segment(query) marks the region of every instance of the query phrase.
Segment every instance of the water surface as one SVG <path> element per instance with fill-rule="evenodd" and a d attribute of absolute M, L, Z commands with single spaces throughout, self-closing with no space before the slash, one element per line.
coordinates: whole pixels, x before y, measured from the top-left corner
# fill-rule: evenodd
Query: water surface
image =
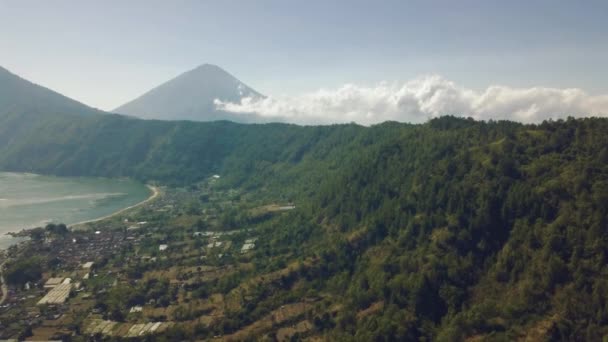
<path fill-rule="evenodd" d="M 131 180 L 121 179 L 56 177 L 21 173 L 6 173 L 0 172 L 0 250 L 17 241 L 4 233 L 45 225 L 49 222 L 71 224 L 106 216 L 115 212 L 143 201 L 150 196 L 150 191 L 145 185 Z"/>

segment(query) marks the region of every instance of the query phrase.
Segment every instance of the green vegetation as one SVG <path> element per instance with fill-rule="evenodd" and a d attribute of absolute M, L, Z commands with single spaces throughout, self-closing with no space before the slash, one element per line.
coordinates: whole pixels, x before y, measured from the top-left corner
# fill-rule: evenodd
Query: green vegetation
<path fill-rule="evenodd" d="M 8 264 L 5 271 L 7 283 L 18 286 L 22 286 L 28 282 L 35 282 L 40 279 L 43 271 L 43 260 L 38 257 L 30 257 L 28 258 L 22 258 Z"/>
<path fill-rule="evenodd" d="M 334 270 L 334 279 L 344 279 L 334 294 L 345 293 L 346 313 L 352 313 L 366 308 L 372 303 L 382 301 L 385 309 L 378 315 L 356 322 L 346 316 L 345 331 L 366 340 L 381 336 L 454 340 L 477 335 L 512 340 L 535 329 L 535 325 L 548 321 L 547 335 L 553 338 L 583 336 L 589 340 L 597 340 L 606 334 L 605 281 L 601 275 L 606 271 L 604 259 L 607 209 L 606 203 L 608 172 L 608 126 L 606 120 L 575 120 L 531 126 L 508 123 L 476 123 L 443 117 L 408 133 L 401 139 L 382 145 L 366 154 L 322 190 L 312 214 L 332 224 L 341 234 L 321 251 L 330 264 L 344 265 Z"/>
<path fill-rule="evenodd" d="M 459 340 L 472 337 L 507 341 L 526 336 L 541 339 L 573 339 L 598 340 L 608 334 L 608 287 L 606 262 L 608 213 L 608 119 L 575 119 L 531 125 L 443 117 L 419 126 L 387 122 L 370 128 L 353 125 L 314 127 L 275 124 L 246 126 L 227 122 L 204 123 L 143 121 L 117 116 L 83 116 L 71 121 L 62 116 L 44 117 L 33 112 L 0 114 L 0 165 L 1 169 L 68 175 L 122 176 L 190 187 L 216 173 L 222 176 L 212 192 L 196 193 L 175 217 L 166 217 L 156 212 L 142 218 L 168 228 L 150 233 L 142 242 L 138 251 L 159 258 L 156 270 L 139 262 L 126 267 L 124 276 L 136 286 L 117 286 L 98 298 L 106 318 L 124 322 L 130 306 L 154 301 L 154 308 L 165 308 L 182 301 L 177 288 L 165 281 L 146 278 L 146 272 L 200 265 L 200 255 L 186 255 L 207 243 L 190 239 L 194 232 L 251 228 L 259 238 L 251 255 L 211 256 L 205 262 L 223 271 L 221 278 L 188 281 L 183 290 L 194 294 L 190 301 L 221 294 L 227 303 L 220 324 L 190 329 L 177 325 L 167 332 L 165 338 L 205 338 L 220 334 L 231 334 L 259 323 L 282 306 L 309 300 L 312 304 L 274 325 L 284 327 L 305 317 L 314 327 L 305 333 L 333 340 Z M 255 212 L 252 202 L 259 206 L 265 202 L 295 203 L 298 209 L 277 215 Z M 180 306 L 168 316 L 181 323 L 205 314 L 210 309 Z M 172 257 L 163 259 L 157 249 L 160 243 L 173 244 Z M 228 272 L 224 266 L 235 264 L 237 270 Z M 241 243 L 246 236 L 236 236 L 233 241 Z M 187 275 L 175 281 L 186 282 Z"/>

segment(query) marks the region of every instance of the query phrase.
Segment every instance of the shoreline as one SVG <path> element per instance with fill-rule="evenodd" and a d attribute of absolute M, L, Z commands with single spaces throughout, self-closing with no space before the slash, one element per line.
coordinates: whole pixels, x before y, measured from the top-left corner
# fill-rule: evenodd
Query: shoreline
<path fill-rule="evenodd" d="M 70 229 L 80 225 L 101 221 L 115 216 L 125 212 L 126 211 L 136 208 L 145 204 L 155 199 L 160 195 L 160 191 L 157 187 L 150 185 L 146 184 L 146 188 L 147 186 L 152 192 L 151 196 L 144 200 L 140 202 L 105 216 L 93 219 L 79 222 L 67 225 Z"/>

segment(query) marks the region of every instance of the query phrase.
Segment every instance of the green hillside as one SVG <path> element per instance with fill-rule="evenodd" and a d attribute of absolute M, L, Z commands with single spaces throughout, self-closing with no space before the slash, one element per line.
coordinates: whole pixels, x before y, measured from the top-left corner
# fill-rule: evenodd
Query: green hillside
<path fill-rule="evenodd" d="M 20 77 L 1 67 L 0 68 L 0 113 L 6 114 L 27 111 L 38 112 L 42 115 L 48 116 L 62 114 L 76 114 L 80 115 L 93 114 L 102 114 L 102 112 L 71 99 L 49 89 L 33 83 Z"/>
<path fill-rule="evenodd" d="M 277 229 L 268 229 L 268 253 L 286 250 L 301 261 L 314 260 L 286 281 L 284 292 L 321 294 L 332 298 L 334 315 L 315 317 L 315 328 L 330 340 L 460 340 L 468 337 L 511 340 L 523 336 L 540 336 L 544 338 L 597 340 L 608 333 L 608 286 L 606 262 L 608 247 L 608 119 L 588 118 L 526 125 L 509 122 L 482 122 L 445 116 L 417 126 L 390 122 L 371 127 L 352 125 L 305 127 L 282 124 L 244 125 L 227 122 L 208 123 L 144 121 L 116 115 L 92 113 L 89 108 L 44 93 L 37 105 L 0 105 L 0 170 L 62 175 L 128 177 L 167 184 L 186 185 L 217 173 L 222 175 L 222 186 L 278 195 L 298 202 L 300 210 L 273 221 Z M 289 286 L 298 281 L 297 290 Z"/>
<path fill-rule="evenodd" d="M 605 264 L 608 190 L 608 120 L 588 119 L 529 126 L 506 123 L 474 123 L 444 117 L 412 130 L 401 137 L 363 155 L 324 189 L 312 213 L 325 222 L 328 230 L 336 231 L 335 244 L 329 244 L 320 254 L 331 263 L 343 266 L 328 271 L 339 283 L 335 295 L 341 294 L 349 310 L 336 321 L 345 328 L 335 334 L 346 339 L 353 333 L 362 340 L 372 340 L 380 336 L 413 339 L 424 337 L 443 340 L 456 340 L 473 336 L 510 340 L 540 332 L 536 338 L 598 340 L 607 333 Z M 374 303 L 383 303 L 384 309 L 377 315 L 356 321 L 353 315 Z"/>

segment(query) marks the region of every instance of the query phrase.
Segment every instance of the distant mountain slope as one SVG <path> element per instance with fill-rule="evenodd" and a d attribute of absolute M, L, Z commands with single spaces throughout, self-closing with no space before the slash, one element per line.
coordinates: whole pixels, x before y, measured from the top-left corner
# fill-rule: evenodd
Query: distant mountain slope
<path fill-rule="evenodd" d="M 115 109 L 115 112 L 146 119 L 207 121 L 224 120 L 230 120 L 238 122 L 262 122 L 261 118 L 254 115 L 240 115 L 215 110 L 214 100 L 218 99 L 223 101 L 238 102 L 245 97 L 261 97 L 262 95 L 246 85 L 224 70 L 217 66 L 209 64 L 204 64 L 190 71 L 186 72 L 167 82 L 151 90 L 139 97 Z"/>
<path fill-rule="evenodd" d="M 33 83 L 20 77 L 1 67 L 0 68 L 0 113 L 17 112 L 44 112 L 44 115 L 54 114 L 99 114 L 103 112 L 87 106 L 51 90 Z"/>

